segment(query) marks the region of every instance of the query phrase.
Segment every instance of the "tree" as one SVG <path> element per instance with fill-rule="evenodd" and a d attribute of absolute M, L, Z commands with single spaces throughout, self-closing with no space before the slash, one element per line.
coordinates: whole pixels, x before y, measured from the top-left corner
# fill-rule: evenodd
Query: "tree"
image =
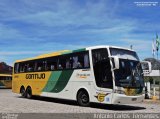
<path fill-rule="evenodd" d="M 160 70 L 160 60 L 158 60 L 154 58 L 148 58 L 144 59 L 144 61 L 148 61 L 151 62 L 152 70 Z"/>

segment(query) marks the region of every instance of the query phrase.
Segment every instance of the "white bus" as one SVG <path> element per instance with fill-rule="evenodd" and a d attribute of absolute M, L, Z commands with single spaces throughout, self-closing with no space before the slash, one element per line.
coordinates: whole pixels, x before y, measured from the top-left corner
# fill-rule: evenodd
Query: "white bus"
<path fill-rule="evenodd" d="M 12 91 L 16 93 L 20 93 L 24 97 L 30 98 L 34 95 L 65 99 L 73 100 L 77 100 L 78 104 L 82 106 L 88 106 L 92 102 L 108 104 L 128 104 L 133 103 L 142 102 L 144 98 L 143 89 L 144 85 L 144 81 L 142 68 L 138 57 L 135 51 L 129 49 L 117 47 L 109 46 L 94 46 L 90 47 L 71 51 L 68 50 L 56 52 L 22 60 L 19 60 L 15 62 L 14 66 Z"/>

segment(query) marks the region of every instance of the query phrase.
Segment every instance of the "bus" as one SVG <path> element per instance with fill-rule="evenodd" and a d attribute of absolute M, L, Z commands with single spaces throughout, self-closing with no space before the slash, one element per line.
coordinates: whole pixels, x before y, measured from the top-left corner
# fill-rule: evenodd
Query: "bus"
<path fill-rule="evenodd" d="M 12 75 L 10 74 L 0 74 L 0 88 L 12 88 Z"/>
<path fill-rule="evenodd" d="M 144 84 L 143 72 L 141 64 L 136 52 L 130 49 L 113 46 L 105 46 L 95 46 L 74 50 L 68 50 L 60 51 L 42 55 L 35 57 L 21 60 L 17 60 L 14 64 L 12 92 L 16 93 L 20 93 L 22 97 L 30 98 L 33 96 L 41 96 L 61 99 L 76 100 L 80 106 L 89 106 L 91 102 L 105 104 L 127 104 L 141 102 L 144 100 L 144 90 L 143 92 Z"/>

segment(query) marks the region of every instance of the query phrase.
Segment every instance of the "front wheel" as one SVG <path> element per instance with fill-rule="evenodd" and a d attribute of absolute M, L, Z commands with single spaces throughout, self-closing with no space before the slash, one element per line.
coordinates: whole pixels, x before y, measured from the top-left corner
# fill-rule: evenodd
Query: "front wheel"
<path fill-rule="evenodd" d="M 89 106 L 90 102 L 89 101 L 89 96 L 87 92 L 85 91 L 80 91 L 79 93 L 78 91 L 77 100 L 78 104 L 81 106 L 86 106 L 84 107 Z"/>

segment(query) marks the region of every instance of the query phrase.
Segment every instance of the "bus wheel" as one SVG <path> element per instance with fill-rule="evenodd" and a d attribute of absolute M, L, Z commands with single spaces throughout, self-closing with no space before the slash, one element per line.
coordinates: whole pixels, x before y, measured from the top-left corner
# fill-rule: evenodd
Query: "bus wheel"
<path fill-rule="evenodd" d="M 20 90 L 20 93 L 23 98 L 27 97 L 26 96 L 25 88 L 22 86 Z"/>
<path fill-rule="evenodd" d="M 27 87 L 26 92 L 26 96 L 28 99 L 32 98 L 32 91 L 31 87 Z"/>
<path fill-rule="evenodd" d="M 77 101 L 80 106 L 86 106 L 84 107 L 89 106 L 90 102 L 89 104 L 89 96 L 87 92 L 88 91 L 81 90 L 80 92 L 79 90 L 77 97 Z"/>

